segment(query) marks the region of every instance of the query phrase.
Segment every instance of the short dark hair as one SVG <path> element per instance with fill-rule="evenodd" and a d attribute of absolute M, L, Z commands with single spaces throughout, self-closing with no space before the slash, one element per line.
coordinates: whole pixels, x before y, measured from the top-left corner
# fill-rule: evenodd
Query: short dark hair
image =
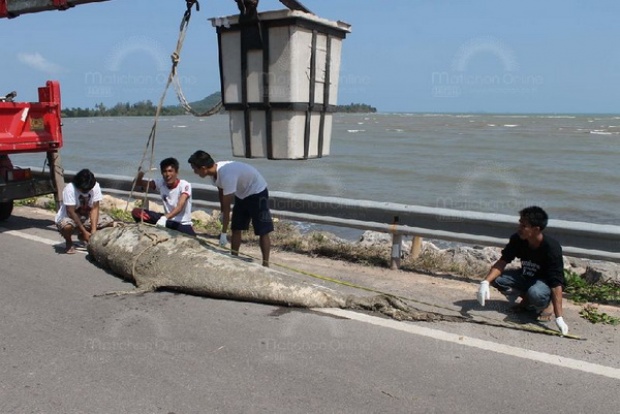
<path fill-rule="evenodd" d="M 72 182 L 77 189 L 82 192 L 87 192 L 91 190 L 96 184 L 96 180 L 94 174 L 88 169 L 82 169 L 73 178 Z"/>
<path fill-rule="evenodd" d="M 543 230 L 547 227 L 548 221 L 548 216 L 546 212 L 540 207 L 536 206 L 532 206 L 522 209 L 519 213 L 521 218 L 525 220 L 528 224 L 534 227 L 538 227 Z"/>
<path fill-rule="evenodd" d="M 165 159 L 160 162 L 160 171 L 164 171 L 168 166 L 172 166 L 178 173 L 179 168 L 179 164 L 178 160 L 172 157 L 170 157 Z"/>
<path fill-rule="evenodd" d="M 204 151 L 198 150 L 189 157 L 188 162 L 193 166 L 198 167 L 202 167 L 211 168 L 215 163 L 211 155 Z"/>

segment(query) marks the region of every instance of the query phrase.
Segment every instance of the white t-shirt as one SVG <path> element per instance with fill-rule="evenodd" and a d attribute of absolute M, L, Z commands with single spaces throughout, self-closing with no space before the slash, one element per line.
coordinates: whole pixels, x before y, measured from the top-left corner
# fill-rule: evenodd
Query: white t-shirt
<path fill-rule="evenodd" d="M 68 216 L 66 206 L 75 206 L 76 213 L 81 217 L 89 217 L 92 208 L 95 202 L 100 202 L 103 198 L 99 183 L 96 183 L 94 187 L 89 192 L 85 193 L 80 192 L 74 185 L 73 183 L 68 183 L 63 190 L 63 202 L 58 211 L 55 219 L 57 223 Z"/>
<path fill-rule="evenodd" d="M 192 192 L 190 183 L 184 180 L 178 180 L 177 185 L 171 189 L 165 184 L 163 177 L 158 177 L 153 180 L 157 191 L 160 193 L 166 214 L 171 212 L 178 204 L 182 194 L 188 194 L 188 199 L 182 211 L 170 220 L 178 222 L 185 225 L 191 225 Z"/>
<path fill-rule="evenodd" d="M 235 161 L 222 161 L 216 163 L 217 175 L 217 179 L 212 178 L 215 185 L 223 190 L 223 195 L 235 194 L 239 199 L 243 199 L 247 197 L 261 192 L 267 188 L 267 182 L 258 171 L 251 165 Z"/>

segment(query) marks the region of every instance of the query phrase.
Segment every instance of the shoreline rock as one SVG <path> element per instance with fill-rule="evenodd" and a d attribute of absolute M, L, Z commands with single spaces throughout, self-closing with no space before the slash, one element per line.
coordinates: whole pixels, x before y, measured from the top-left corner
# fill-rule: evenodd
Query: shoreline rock
<path fill-rule="evenodd" d="M 424 240 L 422 244 L 422 254 L 435 254 L 455 263 L 475 269 L 485 268 L 487 272 L 491 265 L 500 258 L 502 248 L 454 243 L 454 247 L 441 248 L 436 245 L 443 241 Z M 564 269 L 576 273 L 591 284 L 604 283 L 611 283 L 620 284 L 620 263 L 586 259 L 564 256 Z M 391 235 L 366 230 L 357 243 L 366 246 L 379 246 L 388 248 L 392 243 Z M 404 240 L 401 249 L 405 257 L 409 255 L 412 241 Z M 520 263 L 516 260 L 509 264 L 509 268 L 519 267 Z"/>
<path fill-rule="evenodd" d="M 440 240 L 423 240 L 421 256 L 430 255 L 443 261 L 452 263 L 456 267 L 463 269 L 468 269 L 474 274 L 482 272 L 486 273 L 492 264 L 500 258 L 502 248 L 447 242 Z M 591 284 L 604 283 L 614 283 L 620 285 L 620 263 L 586 259 L 564 256 L 564 269 L 577 274 Z M 371 231 L 365 231 L 357 241 L 345 240 L 329 232 L 320 231 L 326 238 L 336 243 L 345 243 L 370 248 L 383 248 L 390 249 L 392 244 L 392 238 L 390 234 Z M 105 194 L 100 208 L 106 211 L 115 210 L 130 211 L 139 199 L 130 202 L 128 207 L 127 200 Z M 204 210 L 193 210 L 192 219 L 197 220 L 203 223 L 219 220 L 219 210 L 212 210 L 210 214 Z M 53 205 L 53 199 L 49 197 L 37 197 L 31 205 L 35 207 L 49 210 Z M 412 242 L 410 238 L 404 238 L 401 246 L 402 258 L 409 256 Z M 163 212 L 163 207 L 158 202 L 149 201 L 149 210 Z M 510 264 L 509 267 L 519 267 L 518 260 Z"/>

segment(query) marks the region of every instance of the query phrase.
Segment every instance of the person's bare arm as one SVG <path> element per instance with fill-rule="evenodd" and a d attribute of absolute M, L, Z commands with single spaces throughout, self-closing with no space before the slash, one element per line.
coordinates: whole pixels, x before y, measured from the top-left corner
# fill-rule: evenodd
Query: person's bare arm
<path fill-rule="evenodd" d="M 503 272 L 507 264 L 508 263 L 501 259 L 499 259 L 491 268 L 488 273 L 484 280 L 490 283 L 492 282 L 500 276 Z"/>
<path fill-rule="evenodd" d="M 91 229 L 88 235 L 85 234 L 85 242 L 89 242 L 91 236 L 97 231 L 97 227 L 99 219 L 99 212 L 100 210 L 99 205 L 100 203 L 98 201 L 93 203 L 93 206 L 90 211 L 90 217 Z"/>
<path fill-rule="evenodd" d="M 68 217 L 72 219 L 76 224 L 76 226 L 79 232 L 83 235 L 85 239 L 89 238 L 90 234 L 81 221 L 80 217 L 77 213 L 75 206 L 71 205 L 66 205 L 66 210 Z"/>
<path fill-rule="evenodd" d="M 231 210 L 231 206 L 234 200 L 234 194 L 224 195 L 222 189 L 219 189 L 219 195 L 221 211 L 222 230 L 220 231 L 223 233 L 227 233 L 229 227 Z"/>
<path fill-rule="evenodd" d="M 144 188 L 142 189 L 147 188 L 150 190 L 155 190 L 155 185 L 153 181 L 151 180 L 144 180 L 144 171 L 140 170 L 139 170 L 137 175 L 135 179 L 136 186 L 139 187 Z"/>
<path fill-rule="evenodd" d="M 168 214 L 164 214 L 167 219 L 171 219 L 175 217 L 184 210 L 185 206 L 186 205 L 189 198 L 189 194 L 184 193 L 179 197 L 179 201 L 173 210 L 171 210 Z"/>
<path fill-rule="evenodd" d="M 551 300 L 554 310 L 555 317 L 563 317 L 562 301 L 563 289 L 561 285 L 551 289 Z"/>

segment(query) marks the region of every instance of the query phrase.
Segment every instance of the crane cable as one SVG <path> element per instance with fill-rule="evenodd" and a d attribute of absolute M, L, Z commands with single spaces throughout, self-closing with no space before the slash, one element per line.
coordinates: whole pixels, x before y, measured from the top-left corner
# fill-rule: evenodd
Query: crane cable
<path fill-rule="evenodd" d="M 138 169 L 138 173 L 143 171 L 142 167 L 144 163 L 150 148 L 150 155 L 148 171 L 153 170 L 155 141 L 157 126 L 158 121 L 168 89 L 171 84 L 174 86 L 178 99 L 185 111 L 195 116 L 209 116 L 218 113 L 222 106 L 221 101 L 203 113 L 197 113 L 189 104 L 182 91 L 177 72 L 177 67 L 180 61 L 180 54 L 182 49 L 191 15 L 192 7 L 196 5 L 196 11 L 201 10 L 197 0 L 186 0 L 186 9 L 181 20 L 178 38 L 175 51 L 171 55 L 172 66 L 164 90 L 157 106 L 153 125 L 150 132 Z M 134 180 L 125 208 L 125 213 L 129 206 L 129 200 L 133 199 L 133 194 L 137 183 Z M 148 186 L 146 186 L 142 200 L 142 207 L 147 209 L 148 195 Z"/>
<path fill-rule="evenodd" d="M 191 8 L 195 3 L 197 12 L 201 9 L 197 0 L 186 0 L 187 8 L 180 25 L 180 31 L 179 38 L 177 42 L 177 48 L 171 56 L 173 64 L 169 80 L 173 85 L 179 102 L 186 112 L 198 117 L 210 116 L 220 112 L 223 103 L 220 101 L 214 105 L 214 106 L 202 113 L 199 113 L 192 108 L 183 93 L 178 75 L 176 70 L 180 59 L 180 54 L 188 27 L 191 15 Z"/>

